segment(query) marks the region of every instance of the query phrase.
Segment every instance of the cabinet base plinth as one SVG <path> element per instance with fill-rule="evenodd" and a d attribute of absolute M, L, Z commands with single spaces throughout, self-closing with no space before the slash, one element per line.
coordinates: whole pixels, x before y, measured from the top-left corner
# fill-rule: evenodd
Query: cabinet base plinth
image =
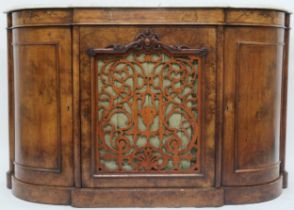
<path fill-rule="evenodd" d="M 223 206 L 223 189 L 207 188 L 164 188 L 141 188 L 133 189 L 123 188 L 107 189 L 97 189 L 96 190 L 88 189 L 74 190 L 72 196 L 72 205 L 78 207 L 192 207 Z"/>
<path fill-rule="evenodd" d="M 266 184 L 253 186 L 228 187 L 224 187 L 225 200 L 225 204 L 239 204 L 256 203 L 271 200 L 277 197 L 281 194 L 282 190 L 283 180 L 283 176 L 280 176 L 278 179 L 272 182 Z"/>
<path fill-rule="evenodd" d="M 15 196 L 24 200 L 41 203 L 67 205 L 71 205 L 75 207 L 206 207 L 211 206 L 215 207 L 224 205 L 225 204 L 240 204 L 261 202 L 273 199 L 277 197 L 281 194 L 283 186 L 283 176 L 273 182 L 261 185 L 236 187 L 210 188 L 80 188 L 62 187 L 35 185 L 22 182 L 12 176 L 12 191 Z"/>
<path fill-rule="evenodd" d="M 17 197 L 24 200 L 39 203 L 51 204 L 64 205 L 68 205 L 70 204 L 71 192 L 71 188 L 62 187 L 50 186 L 37 185 L 25 183 L 19 180 L 18 180 L 14 177 L 12 177 L 12 193 Z"/>

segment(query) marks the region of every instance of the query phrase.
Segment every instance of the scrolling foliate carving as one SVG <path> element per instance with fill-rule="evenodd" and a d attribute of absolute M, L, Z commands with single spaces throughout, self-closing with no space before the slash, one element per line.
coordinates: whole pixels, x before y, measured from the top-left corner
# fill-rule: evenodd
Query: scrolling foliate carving
<path fill-rule="evenodd" d="M 200 137 L 201 93 L 200 89 L 202 58 L 207 53 L 206 49 L 193 49 L 162 44 L 157 35 L 148 30 L 139 34 L 132 43 L 125 45 L 114 45 L 101 49 L 90 49 L 88 54 L 95 57 L 94 86 L 95 99 L 94 103 L 96 131 L 96 168 L 98 172 L 151 173 L 194 173 L 200 170 L 200 147 L 201 141 Z"/>

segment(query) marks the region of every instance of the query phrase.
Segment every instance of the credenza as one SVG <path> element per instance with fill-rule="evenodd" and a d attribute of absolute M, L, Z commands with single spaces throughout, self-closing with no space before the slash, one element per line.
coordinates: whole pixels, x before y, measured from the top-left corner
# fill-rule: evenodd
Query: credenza
<path fill-rule="evenodd" d="M 225 204 L 242 204 L 266 201 L 276 198 L 287 185 L 287 173 L 285 169 L 285 149 L 289 24 L 290 13 L 277 9 L 227 8 L 71 8 L 26 8 L 7 11 L 8 78 L 9 82 L 9 122 L 10 168 L 7 174 L 7 185 L 16 197 L 33 202 L 69 205 L 77 207 L 184 207 L 221 206 Z"/>

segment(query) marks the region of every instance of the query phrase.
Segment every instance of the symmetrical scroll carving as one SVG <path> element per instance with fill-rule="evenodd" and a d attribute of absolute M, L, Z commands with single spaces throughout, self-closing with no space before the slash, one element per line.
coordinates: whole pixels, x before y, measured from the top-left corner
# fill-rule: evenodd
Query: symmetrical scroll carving
<path fill-rule="evenodd" d="M 96 127 L 97 155 L 96 164 L 97 170 L 101 172 L 158 173 L 194 173 L 199 171 L 200 146 L 200 105 L 201 101 L 200 92 L 201 66 L 202 56 L 206 53 L 206 49 L 192 49 L 165 45 L 160 42 L 157 35 L 148 30 L 139 34 L 133 42 L 127 45 L 113 45 L 103 49 L 90 49 L 88 54 L 95 57 L 95 68 L 94 83 L 95 101 L 94 105 L 96 114 L 95 119 Z"/>

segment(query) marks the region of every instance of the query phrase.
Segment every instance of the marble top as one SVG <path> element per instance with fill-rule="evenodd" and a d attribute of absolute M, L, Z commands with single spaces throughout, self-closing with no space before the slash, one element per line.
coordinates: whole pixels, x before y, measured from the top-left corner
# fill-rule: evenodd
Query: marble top
<path fill-rule="evenodd" d="M 287 1 L 283 0 L 276 1 L 274 0 L 272 2 L 268 1 L 258 0 L 253 1 L 251 0 L 242 1 L 230 0 L 185 0 L 180 1 L 170 0 L 150 0 L 146 1 L 130 0 L 118 0 L 114 1 L 110 0 L 106 1 L 107 0 L 94 1 L 90 0 L 76 1 L 69 1 L 63 0 L 62 2 L 58 1 L 51 1 L 51 4 L 45 3 L 36 3 L 33 1 L 24 1 L 21 3 L 13 6 L 13 2 L 6 8 L 5 12 L 9 12 L 17 10 L 28 9 L 56 8 L 233 8 L 256 9 L 268 9 L 279 10 L 289 12 L 293 12 L 290 4 L 294 5 L 293 3 L 287 3 Z"/>

